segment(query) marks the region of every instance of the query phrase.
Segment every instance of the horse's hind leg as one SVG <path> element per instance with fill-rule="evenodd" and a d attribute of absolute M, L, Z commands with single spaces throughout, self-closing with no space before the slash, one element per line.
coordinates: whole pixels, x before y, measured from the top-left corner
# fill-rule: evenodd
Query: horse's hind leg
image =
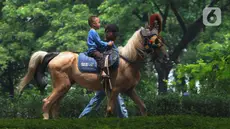
<path fill-rule="evenodd" d="M 146 116 L 147 114 L 147 112 L 146 107 L 144 103 L 137 94 L 135 89 L 132 89 L 126 92 L 126 94 L 133 100 L 135 104 L 137 104 L 139 108 L 140 109 L 141 115 Z"/>
<path fill-rule="evenodd" d="M 50 96 L 43 100 L 44 101 L 43 108 L 43 118 L 45 119 L 49 119 L 49 112 L 52 110 L 50 110 L 54 103 L 69 90 L 70 86 L 70 82 L 68 76 L 67 77 L 66 73 L 57 71 L 55 70 L 51 70 L 51 75 L 53 82 L 53 90 Z"/>
<path fill-rule="evenodd" d="M 59 97 L 56 101 L 56 103 L 55 101 L 51 108 L 51 112 L 52 116 L 53 119 L 57 118 L 59 114 L 59 111 L 58 113 L 60 106 L 60 102 L 63 97 L 64 96 Z"/>
<path fill-rule="evenodd" d="M 43 106 L 42 110 L 43 108 L 43 119 L 49 119 L 49 115 L 50 109 L 52 105 L 58 96 L 59 95 L 58 91 L 54 89 L 51 94 L 50 96 L 43 100 L 44 103 Z"/>
<path fill-rule="evenodd" d="M 51 108 L 52 119 L 53 117 L 54 119 L 58 117 L 59 113 L 60 112 L 58 112 L 60 107 L 60 103 L 62 99 L 68 91 L 70 89 L 70 85 L 68 89 L 67 87 L 65 90 L 64 89 L 62 95 L 57 99 Z"/>

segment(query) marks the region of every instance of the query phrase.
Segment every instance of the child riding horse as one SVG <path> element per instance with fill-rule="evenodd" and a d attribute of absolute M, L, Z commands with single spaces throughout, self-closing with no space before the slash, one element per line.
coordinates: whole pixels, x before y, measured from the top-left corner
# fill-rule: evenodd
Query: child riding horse
<path fill-rule="evenodd" d="M 111 72 L 111 81 L 113 87 L 111 93 L 108 97 L 109 98 L 107 106 L 107 113 L 112 113 L 114 108 L 117 96 L 121 92 L 122 92 L 129 96 L 138 106 L 142 115 L 146 115 L 146 108 L 143 102 L 136 93 L 135 88 L 138 83 L 140 79 L 140 64 L 135 62 L 141 62 L 145 59 L 145 54 L 161 48 L 165 46 L 160 44 L 160 48 L 153 48 L 155 41 L 157 38 L 158 33 L 156 29 L 153 29 L 153 31 L 144 28 L 140 28 L 140 29 L 136 31 L 125 46 L 120 48 L 119 52 L 122 57 L 119 62 L 119 68 Z M 81 86 L 85 88 L 98 91 L 99 90 L 103 90 L 103 87 L 101 86 L 100 79 L 95 73 L 82 73 L 79 69 L 78 65 L 78 61 L 79 55 L 75 53 L 69 52 L 61 52 L 54 57 L 48 64 L 48 68 L 51 75 L 53 89 L 51 94 L 46 98 L 44 99 L 43 110 L 43 118 L 48 120 L 51 111 L 53 118 L 57 117 L 58 108 L 60 101 L 68 91 L 73 83 L 77 83 Z M 43 51 L 39 51 L 34 53 L 31 57 L 29 64 L 28 71 L 24 78 L 21 81 L 19 85 L 19 91 L 22 92 L 26 85 L 32 80 L 35 73 L 37 67 L 42 63 L 43 59 L 48 53 Z M 150 43 L 150 38 L 152 40 Z"/>

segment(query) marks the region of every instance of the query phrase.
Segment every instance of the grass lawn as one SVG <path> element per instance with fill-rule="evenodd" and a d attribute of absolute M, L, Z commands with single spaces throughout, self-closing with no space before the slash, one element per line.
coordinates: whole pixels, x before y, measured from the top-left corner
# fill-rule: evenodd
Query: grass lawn
<path fill-rule="evenodd" d="M 31 129 L 35 128 L 50 129 L 58 128 L 63 129 L 155 129 L 153 128 L 160 129 L 186 129 L 190 128 L 195 129 L 230 129 L 230 118 L 217 118 L 197 116 L 181 115 L 177 115 L 179 116 L 163 116 L 141 117 L 131 117 L 127 119 L 111 118 L 93 118 L 71 119 L 64 119 L 62 118 L 53 120 L 31 119 L 0 119 L 0 128 L 26 128 Z"/>

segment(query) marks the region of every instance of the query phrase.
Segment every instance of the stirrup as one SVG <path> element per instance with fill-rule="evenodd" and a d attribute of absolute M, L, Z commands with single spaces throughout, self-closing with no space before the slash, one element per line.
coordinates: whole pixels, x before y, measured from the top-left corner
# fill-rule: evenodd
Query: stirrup
<path fill-rule="evenodd" d="M 107 75 L 100 75 L 102 79 L 107 78 L 107 79 L 111 79 L 111 77 L 110 76 L 106 74 Z"/>

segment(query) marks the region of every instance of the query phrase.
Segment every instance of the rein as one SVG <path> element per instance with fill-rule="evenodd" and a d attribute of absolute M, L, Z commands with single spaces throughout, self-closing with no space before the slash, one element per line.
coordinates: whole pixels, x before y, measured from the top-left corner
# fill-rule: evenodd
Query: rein
<path fill-rule="evenodd" d="M 130 64 L 137 64 L 142 63 L 146 63 L 146 61 L 132 61 L 128 59 L 129 58 L 122 56 L 124 55 L 119 54 L 120 57 Z"/>
<path fill-rule="evenodd" d="M 120 57 L 130 64 L 139 64 L 146 63 L 148 61 L 132 61 L 128 59 L 128 58 L 120 54 L 119 55 Z M 150 54 L 146 54 L 144 55 L 144 53 L 142 57 L 143 59 L 144 57 L 143 56 L 147 55 L 148 55 Z M 154 60 L 152 59 L 152 57 L 151 60 L 149 62 Z M 138 48 L 137 51 L 139 51 Z"/>

